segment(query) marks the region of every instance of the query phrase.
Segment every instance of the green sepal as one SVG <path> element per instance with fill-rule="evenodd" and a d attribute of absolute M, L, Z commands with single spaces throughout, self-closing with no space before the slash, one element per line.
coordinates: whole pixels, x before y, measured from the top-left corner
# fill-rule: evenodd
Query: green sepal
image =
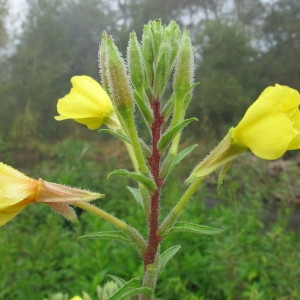
<path fill-rule="evenodd" d="M 181 31 L 179 25 L 173 20 L 172 20 L 167 27 L 165 31 L 165 39 L 168 41 L 169 45 L 168 54 L 169 52 L 169 74 L 172 69 L 173 69 L 177 55 L 179 47 L 180 41 Z"/>
<path fill-rule="evenodd" d="M 198 119 L 196 118 L 190 118 L 181 122 L 169 130 L 163 135 L 159 141 L 158 145 L 158 149 L 162 152 L 164 152 L 169 145 L 173 140 L 176 135 L 186 126 L 190 123 L 194 121 L 198 121 Z"/>
<path fill-rule="evenodd" d="M 109 84 L 107 60 L 107 35 L 105 31 L 102 35 L 102 37 L 100 45 L 98 54 L 99 56 L 99 67 L 101 78 L 101 82 L 103 87 L 111 98 L 111 93 L 109 89 Z"/>
<path fill-rule="evenodd" d="M 216 228 L 203 225 L 187 222 L 178 222 L 166 233 L 174 233 L 183 232 L 194 233 L 204 235 L 211 235 L 220 233 L 224 231 L 223 229 Z"/>
<path fill-rule="evenodd" d="M 128 143 L 131 144 L 131 142 L 128 136 L 125 135 L 117 131 L 109 129 L 101 129 L 97 132 L 101 132 L 108 133 L 115 136 Z"/>
<path fill-rule="evenodd" d="M 222 167 L 218 177 L 218 182 L 217 189 L 220 189 L 223 182 L 225 176 L 230 167 L 232 162 L 229 162 L 227 163 Z"/>
<path fill-rule="evenodd" d="M 135 88 L 142 86 L 145 78 L 144 66 L 143 61 L 140 44 L 139 43 L 135 32 L 131 32 L 130 34 L 128 46 L 127 51 L 127 62 L 129 69 L 129 71 L 131 82 Z"/>
<path fill-rule="evenodd" d="M 139 207 L 143 208 L 144 210 L 144 206 L 142 194 L 140 189 L 135 188 L 127 186 L 127 188 L 130 192 L 136 201 Z"/>
<path fill-rule="evenodd" d="M 162 26 L 161 21 L 162 20 L 156 19 L 158 20 L 151 21 L 147 24 L 150 28 L 151 37 L 153 56 L 154 54 L 154 58 L 158 56 L 161 44 L 162 44 L 164 36 L 165 26 Z"/>
<path fill-rule="evenodd" d="M 142 39 L 142 53 L 145 66 L 146 77 L 149 84 L 152 85 L 153 83 L 153 60 L 154 58 L 152 48 L 152 40 L 151 33 L 150 24 L 144 26 L 143 34 Z"/>
<path fill-rule="evenodd" d="M 140 280 L 136 278 L 133 278 L 127 282 L 112 296 L 107 299 L 108 300 L 121 300 L 136 295 L 144 295 L 150 297 L 154 296 L 153 295 L 153 290 L 147 287 L 141 287 Z"/>
<path fill-rule="evenodd" d="M 120 170 L 115 170 L 110 173 L 109 172 L 108 178 L 109 178 L 113 175 L 124 176 L 137 181 L 145 186 L 149 191 L 153 192 L 156 190 L 156 186 L 154 182 L 150 179 L 147 177 L 140 174 L 134 173 L 136 172 L 131 172 L 127 170 L 123 169 L 118 169 Z"/>
<path fill-rule="evenodd" d="M 189 103 L 192 98 L 192 93 L 195 88 L 196 87 L 201 84 L 199 83 L 201 82 L 197 82 L 189 86 L 188 90 L 187 88 L 185 95 L 184 93 L 183 101 L 183 105 L 186 109 Z"/>
<path fill-rule="evenodd" d="M 164 52 L 159 59 L 159 60 L 157 63 L 156 69 L 154 74 L 154 78 L 153 89 L 154 98 L 159 98 L 163 95 L 168 78 L 166 71 L 167 65 L 167 60 L 166 55 Z"/>
<path fill-rule="evenodd" d="M 132 243 L 122 232 L 118 231 L 100 231 L 102 232 L 91 233 L 81 236 L 77 239 L 89 238 L 90 239 L 94 239 L 111 240 L 116 240 L 120 241 L 125 242 L 132 245 Z"/>
<path fill-rule="evenodd" d="M 180 250 L 181 246 L 182 245 L 176 245 L 174 246 L 173 246 L 164 251 L 160 256 L 159 260 L 158 273 L 161 273 L 164 269 L 167 264 L 176 253 Z"/>
<path fill-rule="evenodd" d="M 177 56 L 177 59 L 175 67 L 173 84 L 173 88 L 176 94 L 182 99 L 186 92 L 193 83 L 194 71 L 194 67 L 193 48 L 191 44 L 190 36 L 189 31 L 185 30 L 182 36 Z"/>
<path fill-rule="evenodd" d="M 127 114 L 124 118 L 123 114 L 129 110 L 133 113 L 133 104 L 134 100 L 132 87 L 130 83 L 127 75 L 127 71 L 124 60 L 114 42 L 112 38 L 108 36 L 107 41 L 107 72 L 109 83 L 109 89 L 111 92 L 115 108 L 121 116 L 126 120 Z"/>

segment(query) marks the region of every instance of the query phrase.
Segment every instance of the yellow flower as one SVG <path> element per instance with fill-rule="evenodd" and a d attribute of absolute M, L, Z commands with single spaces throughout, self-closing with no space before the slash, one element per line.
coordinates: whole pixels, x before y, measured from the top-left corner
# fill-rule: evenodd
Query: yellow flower
<path fill-rule="evenodd" d="M 220 167 L 224 167 L 223 171 L 227 171 L 227 167 L 233 159 L 249 149 L 257 156 L 263 159 L 271 160 L 280 158 L 287 150 L 300 149 L 300 113 L 299 109 L 300 103 L 300 95 L 298 91 L 289 87 L 276 84 L 275 86 L 267 87 L 253 104 L 247 110 L 243 118 L 236 127 L 230 129 L 228 133 L 224 138 L 212 152 L 194 169 L 187 182 L 191 182 L 196 177 L 202 177 L 211 173 Z M 221 177 L 225 176 L 222 172 Z"/>
<path fill-rule="evenodd" d="M 84 76 L 76 76 L 72 77 L 71 82 L 73 86 L 69 94 L 58 100 L 57 106 L 57 110 L 60 115 L 55 117 L 56 120 L 61 121 L 59 120 L 73 119 L 77 122 L 85 125 L 91 130 L 99 128 L 103 122 L 111 128 L 120 127 L 111 100 L 106 92 L 97 81 L 88 76 L 82 75 Z"/>
<path fill-rule="evenodd" d="M 264 159 L 271 160 L 279 158 L 288 150 L 300 149 L 300 113 L 299 109 L 300 101 L 300 95 L 298 91 L 289 87 L 276 84 L 275 86 L 266 88 L 255 102 L 250 106 L 245 115 L 238 125 L 231 130 L 232 136 L 237 142 L 246 146 L 257 156 Z"/>
<path fill-rule="evenodd" d="M 79 296 L 74 296 L 74 297 L 69 300 L 81 300 L 83 299 Z"/>
<path fill-rule="evenodd" d="M 103 195 L 54 183 L 48 182 L 41 179 L 36 180 L 29 177 L 17 170 L 7 165 L 0 162 L 0 226 L 4 225 L 24 209 L 29 203 L 45 203 L 53 209 L 61 214 L 66 218 L 72 221 L 77 220 L 76 214 L 69 205 L 70 204 L 82 201 L 91 201 L 103 197 Z"/>

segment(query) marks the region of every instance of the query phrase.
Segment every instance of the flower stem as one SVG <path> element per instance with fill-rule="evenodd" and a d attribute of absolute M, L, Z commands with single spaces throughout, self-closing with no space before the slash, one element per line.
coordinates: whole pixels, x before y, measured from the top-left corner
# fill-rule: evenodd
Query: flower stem
<path fill-rule="evenodd" d="M 138 248 L 138 252 L 143 253 L 145 252 L 146 248 L 146 242 L 142 236 L 137 230 L 118 218 L 95 206 L 89 203 L 85 202 L 73 202 L 72 205 L 78 207 L 82 209 L 90 212 L 98 216 L 112 224 L 126 234 L 135 244 Z"/>
<path fill-rule="evenodd" d="M 137 163 L 138 163 L 139 169 L 138 171 L 143 175 L 147 175 L 148 174 L 148 170 L 142 151 L 140 143 L 138 137 L 134 121 L 133 117 L 128 117 L 126 120 L 126 124 L 128 132 L 130 138 L 133 151 L 134 151 Z"/>

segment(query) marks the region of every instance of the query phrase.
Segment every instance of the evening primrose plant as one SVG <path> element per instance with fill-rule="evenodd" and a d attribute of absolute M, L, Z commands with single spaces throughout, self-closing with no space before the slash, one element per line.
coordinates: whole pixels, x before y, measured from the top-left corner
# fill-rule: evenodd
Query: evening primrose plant
<path fill-rule="evenodd" d="M 103 209 L 88 203 L 104 195 L 32 179 L 4 164 L 0 165 L 1 200 L 0 207 L 0 226 L 5 224 L 30 203 L 46 203 L 71 221 L 76 218 L 70 211 L 70 205 L 79 207 L 101 218 L 114 225 L 117 230 L 88 233 L 83 237 L 116 240 L 133 246 L 141 260 L 143 272 L 140 278 L 124 279 L 113 276 L 115 289 L 104 299 L 155 299 L 155 289 L 161 273 L 169 262 L 180 249 L 181 245 L 176 245 L 164 250 L 164 239 L 170 234 L 186 232 L 198 234 L 214 234 L 222 232 L 222 229 L 180 221 L 180 217 L 190 200 L 208 175 L 219 169 L 221 182 L 232 161 L 246 151 L 250 151 L 259 158 L 270 160 L 279 159 L 286 151 L 300 149 L 300 97 L 299 92 L 291 88 L 277 84 L 266 88 L 254 103 L 250 106 L 242 120 L 234 127 L 230 128 L 227 134 L 210 154 L 198 162 L 185 181 L 186 189 L 182 196 L 178 195 L 177 201 L 174 207 L 164 208 L 167 212 L 164 216 L 161 209 L 163 205 L 168 206 L 167 195 L 162 194 L 162 188 L 168 179 L 168 175 L 195 149 L 195 144 L 179 150 L 182 130 L 197 118 L 186 118 L 186 111 L 191 100 L 194 87 L 194 70 L 193 49 L 188 31 L 181 31 L 178 25 L 173 20 L 167 27 L 157 20 L 145 25 L 140 43 L 134 32 L 130 34 L 126 59 L 122 57 L 111 36 L 103 33 L 99 51 L 99 63 L 101 78 L 101 83 L 87 76 L 75 76 L 71 79 L 72 87 L 70 93 L 58 100 L 57 107 L 58 115 L 54 118 L 59 121 L 69 119 L 85 125 L 96 134 L 110 133 L 123 142 L 127 150 L 132 163 L 132 168 L 113 170 L 107 177 L 124 176 L 137 184 L 128 188 L 144 215 L 144 221 L 147 227 L 147 234 L 142 234 L 143 228 L 136 228 Z M 135 120 L 137 112 L 141 115 L 148 131 L 141 134 L 136 125 Z"/>

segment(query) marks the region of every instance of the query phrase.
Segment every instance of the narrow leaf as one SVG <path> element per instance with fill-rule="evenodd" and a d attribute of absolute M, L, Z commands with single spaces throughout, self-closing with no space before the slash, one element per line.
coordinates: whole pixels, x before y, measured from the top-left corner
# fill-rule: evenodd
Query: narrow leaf
<path fill-rule="evenodd" d="M 127 188 L 133 196 L 137 203 L 139 207 L 144 208 L 143 201 L 143 199 L 140 189 L 135 188 L 127 186 Z"/>
<path fill-rule="evenodd" d="M 167 264 L 174 255 L 180 250 L 181 246 L 182 245 L 176 245 L 169 248 L 160 255 L 159 262 L 159 271 L 157 272 L 161 273 L 164 269 Z"/>
<path fill-rule="evenodd" d="M 177 165 L 178 165 L 180 161 L 181 161 L 193 151 L 198 145 L 196 144 L 193 145 L 188 147 L 180 151 L 175 157 L 172 163 L 171 169 L 172 168 L 173 168 Z"/>
<path fill-rule="evenodd" d="M 186 222 L 178 222 L 167 232 L 169 233 L 186 232 L 199 234 L 204 235 L 210 235 L 220 233 L 224 231 L 223 229 L 216 228 L 202 225 Z"/>
<path fill-rule="evenodd" d="M 111 134 L 115 136 L 116 137 L 117 137 L 130 144 L 131 143 L 129 137 L 119 132 L 109 129 L 101 129 L 97 132 L 102 132 Z"/>
<path fill-rule="evenodd" d="M 125 280 L 117 276 L 108 274 L 107 277 L 109 277 L 120 287 L 122 287 L 126 282 Z"/>
<path fill-rule="evenodd" d="M 129 243 L 131 244 L 131 242 L 122 232 L 118 231 L 100 231 L 102 232 L 90 233 L 79 237 L 79 239 L 87 238 L 92 239 L 96 239 L 113 240 L 117 240 Z"/>
<path fill-rule="evenodd" d="M 189 118 L 191 119 L 187 119 L 181 122 L 166 132 L 161 138 L 159 142 L 158 147 L 161 152 L 164 152 L 165 150 L 169 145 L 177 134 L 186 126 L 190 123 L 194 121 L 198 121 L 198 119 L 196 118 Z"/>
<path fill-rule="evenodd" d="M 136 172 L 131 172 L 127 170 L 121 169 L 117 170 L 115 170 L 110 173 L 109 172 L 108 178 L 109 178 L 113 175 L 124 176 L 137 181 L 144 185 L 149 191 L 153 192 L 156 190 L 156 186 L 154 182 L 149 178 L 140 174 L 134 173 Z"/>
<path fill-rule="evenodd" d="M 148 125 L 152 124 L 153 118 L 152 112 L 148 104 L 148 101 L 145 100 L 143 96 L 139 95 L 142 93 L 138 93 L 139 92 L 135 91 L 134 94 L 136 102 L 136 103 L 140 111 L 141 112 L 144 119 Z"/>
<path fill-rule="evenodd" d="M 108 300 L 119 300 L 124 299 L 127 297 L 128 297 L 140 294 L 151 297 L 153 293 L 151 289 L 146 287 L 141 287 L 140 284 L 140 280 L 135 278 L 133 279 L 132 279 L 126 283 L 112 296 L 107 299 Z"/>

